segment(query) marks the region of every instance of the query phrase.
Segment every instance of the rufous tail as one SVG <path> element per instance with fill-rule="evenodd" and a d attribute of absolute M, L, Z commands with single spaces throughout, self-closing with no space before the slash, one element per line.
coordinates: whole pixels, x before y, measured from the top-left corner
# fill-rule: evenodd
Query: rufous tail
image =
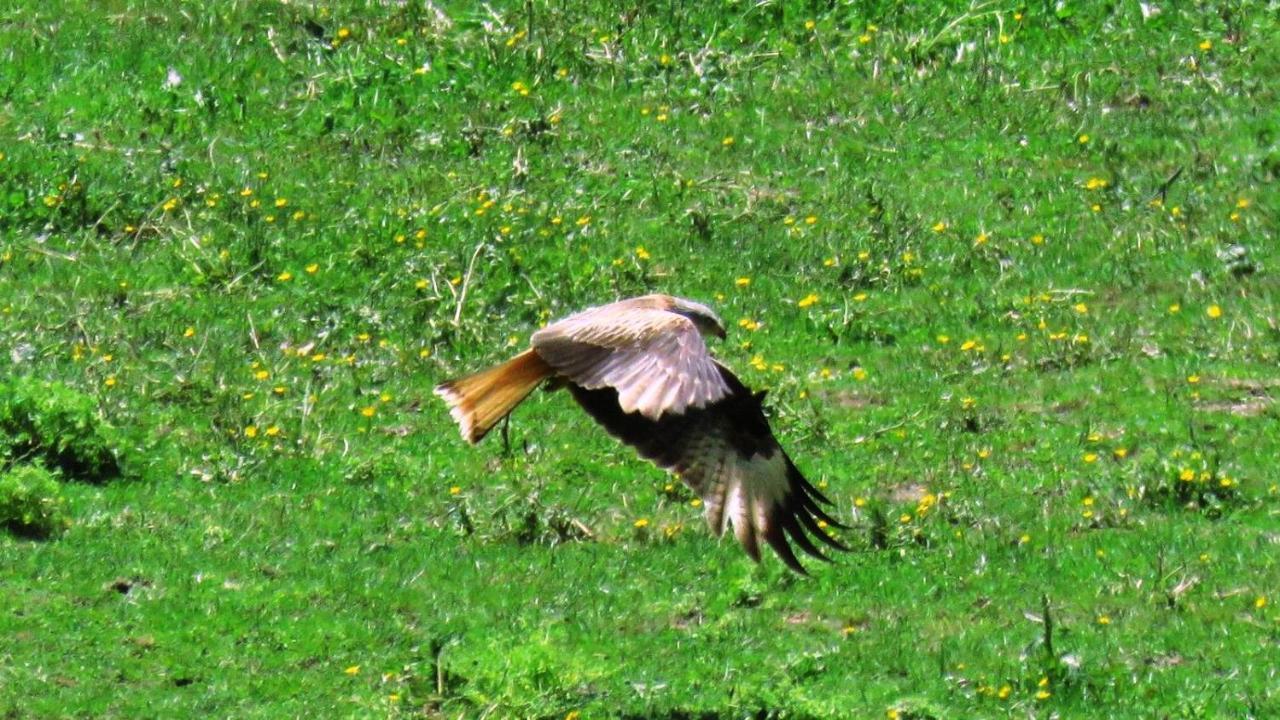
<path fill-rule="evenodd" d="M 460 427 L 463 438 L 472 443 L 477 443 L 503 418 L 507 415 L 542 381 L 553 373 L 552 368 L 531 348 L 506 362 L 471 375 L 441 383 L 434 390 L 449 406 L 451 415 Z"/>

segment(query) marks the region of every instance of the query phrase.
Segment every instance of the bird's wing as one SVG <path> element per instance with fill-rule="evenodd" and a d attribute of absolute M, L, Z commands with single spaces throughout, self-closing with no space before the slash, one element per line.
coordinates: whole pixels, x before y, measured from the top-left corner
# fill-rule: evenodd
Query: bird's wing
<path fill-rule="evenodd" d="M 822 524 L 844 528 L 818 505 L 831 502 L 803 476 L 776 441 L 761 408 L 763 393 L 752 395 L 730 371 L 716 365 L 732 392 L 726 397 L 703 408 L 691 409 L 683 415 L 668 415 L 656 420 L 622 409 L 616 391 L 611 388 L 590 389 L 574 384 L 568 385 L 576 400 L 609 432 L 636 449 L 640 455 L 679 475 L 703 500 L 706 517 L 713 531 L 720 535 L 729 526 L 748 555 L 759 562 L 761 540 L 767 543 L 792 570 L 805 574 L 791 546 L 792 542 L 813 557 L 828 560 L 812 539 L 839 550 L 847 550 Z"/>
<path fill-rule="evenodd" d="M 535 332 L 532 338 L 533 349 L 559 374 L 574 384 L 590 390 L 614 388 L 623 412 L 637 412 L 655 421 L 667 414 L 682 414 L 689 408 L 703 407 L 726 396 L 729 390 L 694 323 L 682 315 L 651 307 L 634 307 L 617 303 L 576 314 Z"/>

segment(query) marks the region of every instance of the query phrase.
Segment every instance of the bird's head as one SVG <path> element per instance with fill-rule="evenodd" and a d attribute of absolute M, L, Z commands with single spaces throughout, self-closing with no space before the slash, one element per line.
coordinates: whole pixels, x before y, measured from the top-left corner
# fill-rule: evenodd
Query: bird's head
<path fill-rule="evenodd" d="M 669 309 L 670 311 L 684 316 L 691 320 L 704 337 L 713 335 L 721 339 L 726 338 L 726 332 L 722 322 L 715 312 L 705 305 L 694 301 L 676 297 L 671 297 L 672 305 Z"/>

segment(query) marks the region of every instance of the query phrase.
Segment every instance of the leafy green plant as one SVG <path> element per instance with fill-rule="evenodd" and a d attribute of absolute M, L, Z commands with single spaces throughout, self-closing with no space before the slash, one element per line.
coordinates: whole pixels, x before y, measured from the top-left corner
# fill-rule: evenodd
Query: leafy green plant
<path fill-rule="evenodd" d="M 0 474 L 0 525 L 16 535 L 41 539 L 53 537 L 61 533 L 69 524 L 61 491 L 61 487 L 54 474 L 39 464 L 21 464 Z"/>
<path fill-rule="evenodd" d="M 60 471 L 68 478 L 95 483 L 105 482 L 120 475 L 120 468 L 115 451 L 109 438 L 109 429 L 101 419 L 94 399 L 63 384 L 29 377 L 21 377 L 0 383 L 0 457 L 10 463 L 39 460 Z"/>

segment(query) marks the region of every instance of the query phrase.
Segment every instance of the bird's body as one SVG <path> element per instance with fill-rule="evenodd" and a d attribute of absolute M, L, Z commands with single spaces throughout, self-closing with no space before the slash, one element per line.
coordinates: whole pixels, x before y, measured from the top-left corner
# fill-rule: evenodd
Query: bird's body
<path fill-rule="evenodd" d="M 767 542 L 791 569 L 804 573 L 787 539 L 809 554 L 826 560 L 809 535 L 835 549 L 846 549 L 820 525 L 840 525 L 817 504 L 830 502 L 802 476 L 773 436 L 761 407 L 764 392 L 753 394 L 738 378 L 710 355 L 703 336 L 725 336 L 722 322 L 706 305 L 666 295 L 647 295 L 585 310 L 534 332 L 530 349 L 496 367 L 437 386 L 436 391 L 447 403 L 466 440 L 475 444 L 537 386 L 549 377 L 567 388 L 578 403 L 611 434 L 635 448 L 641 456 L 676 474 L 702 498 L 708 523 L 718 535 L 730 526 L 749 556 L 759 561 L 759 540 Z"/>

